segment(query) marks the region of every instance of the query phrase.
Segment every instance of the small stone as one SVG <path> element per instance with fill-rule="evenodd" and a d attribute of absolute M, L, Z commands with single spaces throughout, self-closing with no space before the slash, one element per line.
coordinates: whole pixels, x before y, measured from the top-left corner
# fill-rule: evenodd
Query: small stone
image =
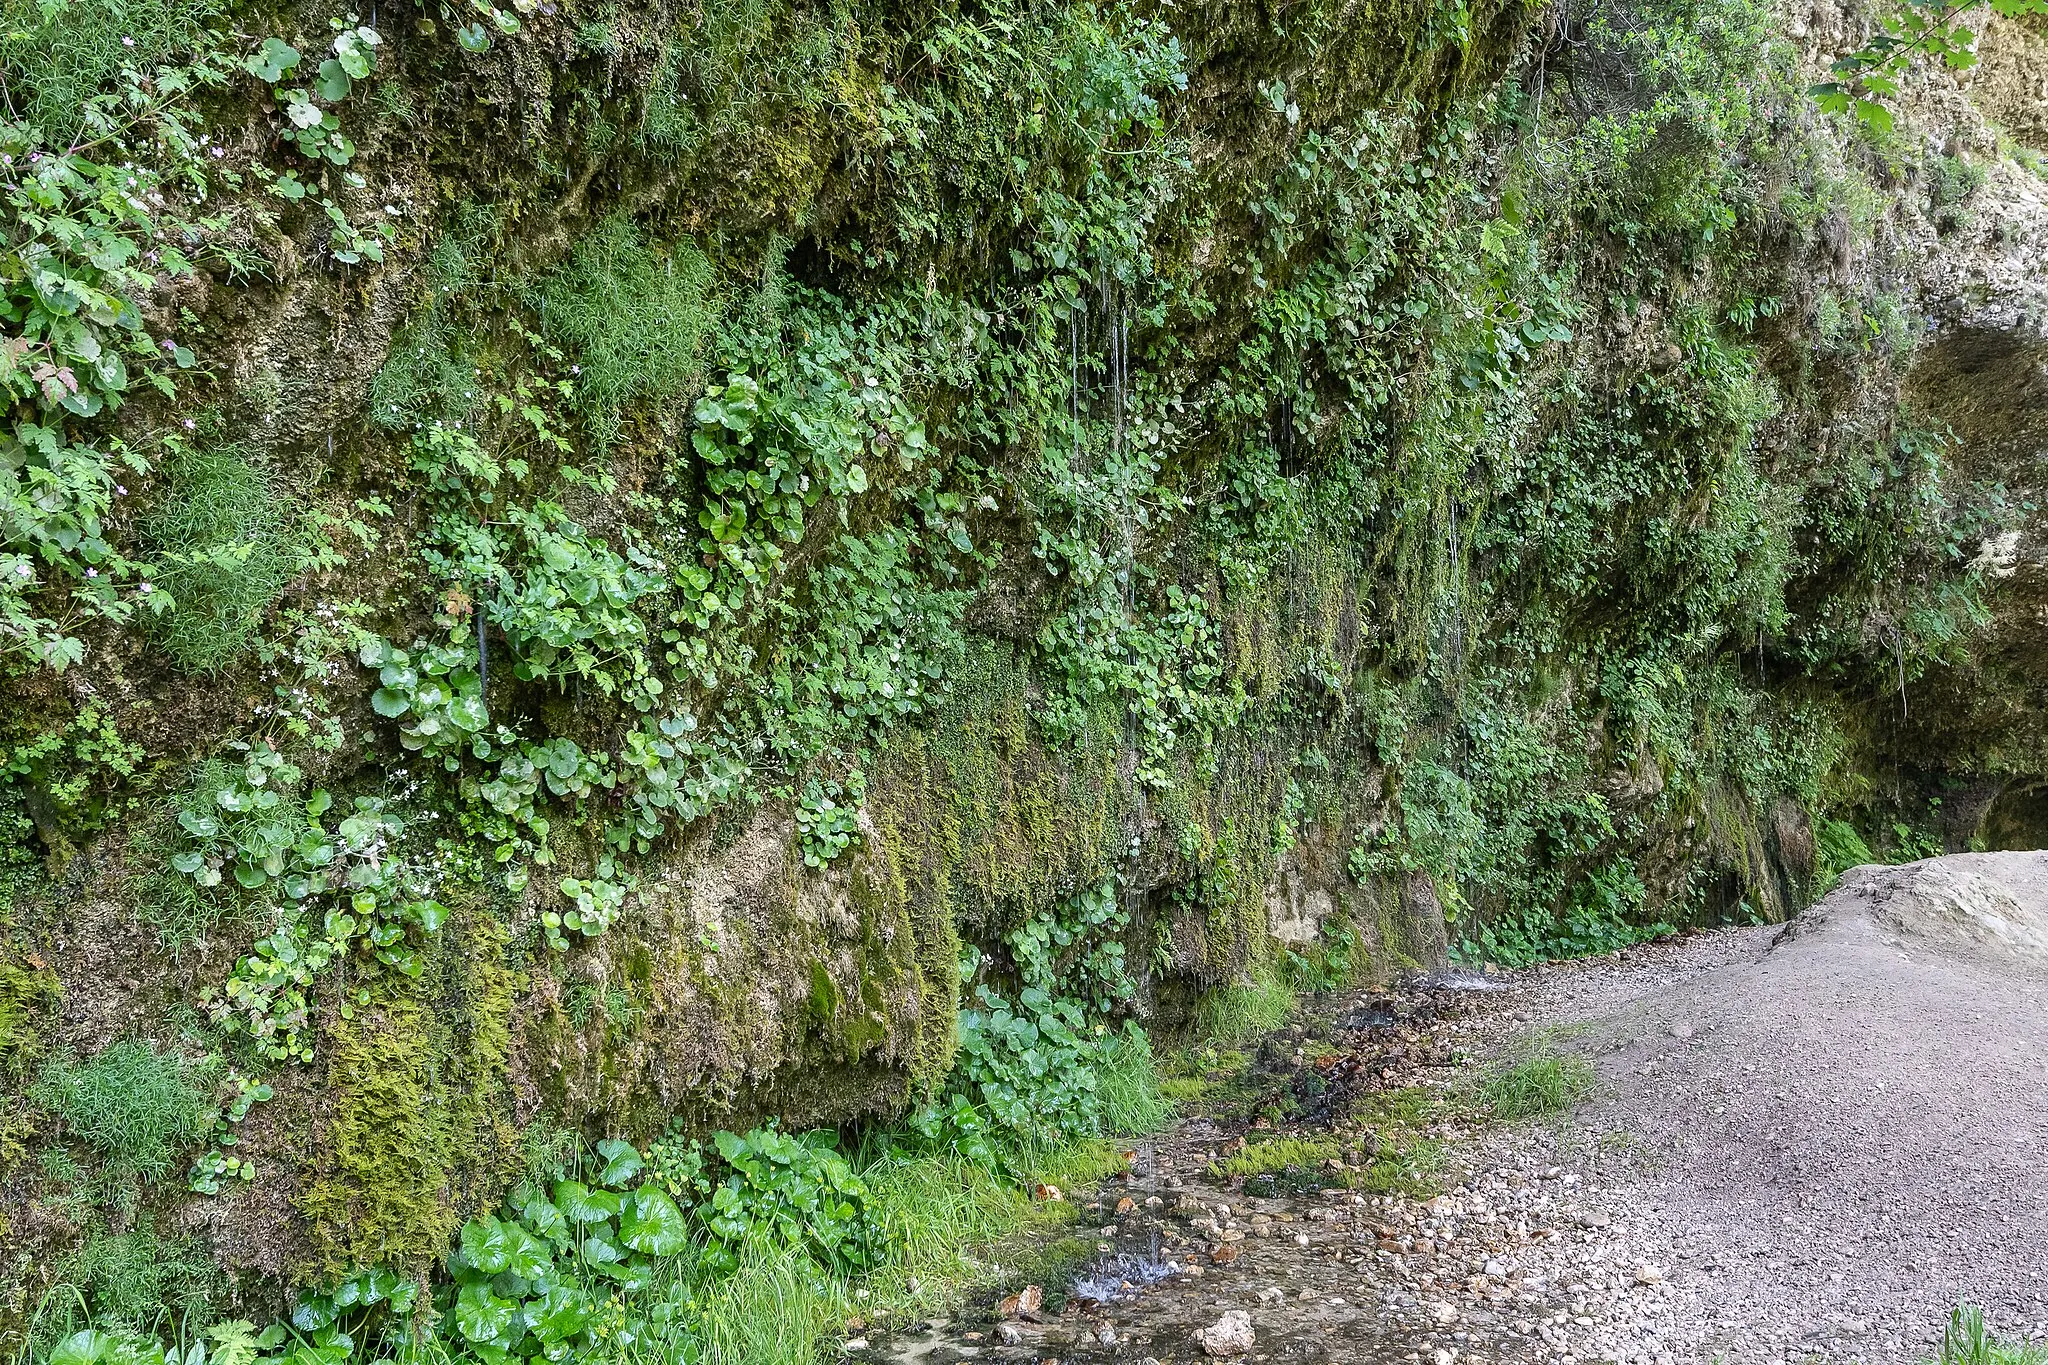
<path fill-rule="evenodd" d="M 1117 1341 L 1117 1335 L 1112 1326 L 1105 1323 L 1095 1334 L 1095 1339 L 1101 1346 L 1114 1346 Z"/>
<path fill-rule="evenodd" d="M 1275 1304 L 1282 1302 L 1286 1298 L 1285 1291 L 1277 1287 L 1269 1286 L 1258 1291 L 1258 1300 L 1262 1305 Z"/>
<path fill-rule="evenodd" d="M 1686 1023 L 1680 1023 L 1671 1026 L 1669 1030 L 1670 1036 L 1680 1040 L 1691 1040 L 1694 1036 L 1695 1032 L 1692 1026 Z"/>
<path fill-rule="evenodd" d="M 1064 1196 L 1061 1190 L 1055 1185 L 1041 1183 L 1034 1186 L 1033 1193 L 1036 1198 L 1044 1202 L 1064 1202 Z"/>
<path fill-rule="evenodd" d="M 1025 1337 L 1023 1331 L 1013 1323 L 1005 1322 L 997 1325 L 995 1332 L 996 1339 L 1002 1344 L 1008 1346 L 1015 1346 L 1021 1343 Z"/>
<path fill-rule="evenodd" d="M 1662 1268 L 1653 1264 L 1645 1264 L 1638 1267 L 1634 1273 L 1635 1282 L 1646 1286 L 1660 1283 L 1665 1279 L 1665 1274 Z"/>
<path fill-rule="evenodd" d="M 852 1338 L 843 1343 L 842 1350 L 849 1353 L 867 1349 L 869 1344 L 865 1338 Z"/>
<path fill-rule="evenodd" d="M 1040 1312 L 1044 1296 L 1040 1285 L 1026 1285 L 1019 1293 L 1004 1298 L 998 1305 L 998 1314 L 1005 1319 Z"/>
<path fill-rule="evenodd" d="M 1195 1333 L 1195 1338 L 1206 1356 L 1213 1358 L 1225 1358 L 1245 1355 L 1252 1349 L 1255 1339 L 1248 1314 L 1241 1310 L 1229 1310 L 1224 1313 L 1216 1323 Z"/>

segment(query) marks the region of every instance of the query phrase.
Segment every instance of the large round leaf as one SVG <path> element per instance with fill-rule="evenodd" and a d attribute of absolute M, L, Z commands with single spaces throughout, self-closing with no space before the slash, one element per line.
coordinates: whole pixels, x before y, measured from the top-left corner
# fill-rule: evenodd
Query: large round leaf
<path fill-rule="evenodd" d="M 514 1245 L 507 1227 L 492 1215 L 481 1215 L 464 1225 L 459 1236 L 464 1257 L 488 1278 L 507 1270 Z"/>
<path fill-rule="evenodd" d="M 579 1181 L 565 1180 L 554 1186 L 553 1203 L 563 1216 L 573 1223 L 588 1224 L 603 1222 L 617 1215 L 619 1211 L 618 1196 L 602 1191 L 592 1191 Z"/>
<path fill-rule="evenodd" d="M 122 1344 L 117 1338 L 107 1333 L 88 1329 L 76 1333 L 63 1339 L 52 1349 L 48 1358 L 48 1365 L 101 1365 L 113 1359 L 121 1352 Z"/>
<path fill-rule="evenodd" d="M 454 1315 L 458 1328 L 466 1339 L 478 1344 L 509 1343 L 519 1318 L 519 1304 L 495 1296 L 484 1282 L 474 1282 L 463 1287 L 456 1299 Z"/>
<path fill-rule="evenodd" d="M 569 1237 L 568 1223 L 559 1209 L 545 1197 L 535 1191 L 520 1208 L 520 1215 L 526 1226 L 536 1234 L 559 1248 L 566 1248 Z"/>
<path fill-rule="evenodd" d="M 623 1241 L 631 1248 L 655 1256 L 678 1255 L 688 1243 L 688 1228 L 685 1216 L 670 1197 L 658 1187 L 647 1185 L 633 1195 L 623 1222 Z"/>
<path fill-rule="evenodd" d="M 598 1144 L 598 1153 L 606 1158 L 607 1163 L 600 1177 L 601 1183 L 611 1188 L 621 1188 L 632 1180 L 645 1166 L 639 1151 L 630 1143 L 617 1139 L 608 1139 Z"/>
<path fill-rule="evenodd" d="M 546 1245 L 518 1222 L 503 1223 L 508 1243 L 506 1271 L 530 1282 L 545 1281 L 552 1270 L 552 1259 Z"/>

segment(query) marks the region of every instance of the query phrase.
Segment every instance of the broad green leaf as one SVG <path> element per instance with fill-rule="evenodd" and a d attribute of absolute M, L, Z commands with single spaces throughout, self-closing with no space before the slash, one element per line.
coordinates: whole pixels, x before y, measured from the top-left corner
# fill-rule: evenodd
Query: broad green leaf
<path fill-rule="evenodd" d="M 100 1365 L 113 1359 L 122 1351 L 122 1342 L 109 1333 L 88 1329 L 67 1336 L 52 1349 L 47 1359 L 47 1365 Z"/>
<path fill-rule="evenodd" d="M 663 1190 L 651 1184 L 642 1187 L 631 1198 L 631 1206 L 622 1222 L 623 1240 L 628 1247 L 655 1256 L 672 1256 L 680 1253 L 688 1243 L 688 1225 L 684 1214 Z"/>
<path fill-rule="evenodd" d="M 474 1282 L 464 1286 L 456 1298 L 454 1314 L 458 1328 L 466 1339 L 477 1344 L 508 1344 L 519 1316 L 519 1307 L 516 1303 L 499 1298 L 491 1292 L 486 1282 Z"/>
<path fill-rule="evenodd" d="M 568 1180 L 557 1183 L 553 1192 L 553 1204 L 569 1222 L 580 1224 L 600 1223 L 616 1216 L 620 1210 L 618 1196 L 602 1191 L 592 1191 L 580 1182 Z"/>
<path fill-rule="evenodd" d="M 492 1215 L 481 1215 L 463 1226 L 459 1237 L 463 1254 L 469 1262 L 488 1275 L 495 1275 L 506 1270 L 511 1258 L 513 1244 L 504 1224 Z"/>
<path fill-rule="evenodd" d="M 621 1188 L 632 1180 L 645 1166 L 639 1151 L 631 1144 L 618 1139 L 608 1139 L 597 1144 L 599 1153 L 606 1158 L 607 1163 L 600 1176 L 601 1183 L 612 1188 Z"/>

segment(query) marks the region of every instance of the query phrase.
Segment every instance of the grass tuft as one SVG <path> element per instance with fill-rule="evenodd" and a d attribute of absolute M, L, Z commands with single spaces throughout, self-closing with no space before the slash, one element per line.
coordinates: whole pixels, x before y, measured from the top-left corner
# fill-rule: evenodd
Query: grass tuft
<path fill-rule="evenodd" d="M 813 1365 L 821 1356 L 821 1344 L 848 1307 L 843 1284 L 826 1275 L 805 1252 L 792 1247 L 774 1251 L 750 1252 L 733 1273 L 716 1285 L 706 1302 L 700 1324 L 706 1365 Z"/>
<path fill-rule="evenodd" d="M 1497 1120 L 1510 1121 L 1561 1112 L 1574 1106 L 1592 1090 L 1596 1078 L 1591 1064 L 1582 1054 L 1555 1052 L 1545 1045 L 1521 1060 L 1494 1068 L 1479 1085 L 1478 1098 Z"/>
<path fill-rule="evenodd" d="M 1210 993 L 1202 999 L 1196 1021 L 1198 1030 L 1208 1038 L 1225 1043 L 1240 1043 L 1273 1031 L 1286 1022 L 1296 1003 L 1295 995 L 1282 980 L 1269 971 L 1256 970 L 1245 979 Z"/>
<path fill-rule="evenodd" d="M 157 586 L 170 594 L 174 608 L 152 621 L 151 630 L 164 650 L 187 671 L 215 673 L 239 656 L 253 639 L 263 616 L 296 572 L 300 559 L 278 495 L 268 479 L 233 445 L 182 451 L 170 465 L 166 495 L 144 526 L 145 537 L 159 563 Z"/>
<path fill-rule="evenodd" d="M 1944 1334 L 1939 1356 L 1931 1365 L 2048 1365 L 2048 1349 L 1999 1340 L 1990 1332 L 1981 1307 L 1964 1304 L 1953 1310 Z"/>
<path fill-rule="evenodd" d="M 1162 1082 L 1148 1038 L 1141 1032 L 1127 1032 L 1118 1038 L 1105 1065 L 1097 1072 L 1097 1091 L 1104 1133 L 1116 1136 L 1136 1136 L 1157 1132 L 1173 1119 L 1176 1105 L 1162 1092 Z"/>
<path fill-rule="evenodd" d="M 55 1058 L 42 1069 L 34 1092 L 37 1099 L 61 1117 L 72 1133 L 101 1154 L 111 1175 L 132 1175 L 150 1183 L 170 1173 L 179 1154 L 201 1143 L 211 1130 L 212 1112 L 208 1096 L 196 1082 L 197 1067 L 140 1041 L 118 1041 L 83 1064 L 70 1055 Z"/>

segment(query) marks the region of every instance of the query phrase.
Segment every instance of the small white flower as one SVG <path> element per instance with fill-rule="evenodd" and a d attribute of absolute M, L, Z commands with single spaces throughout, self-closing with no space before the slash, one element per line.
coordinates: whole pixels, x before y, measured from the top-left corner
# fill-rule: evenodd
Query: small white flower
<path fill-rule="evenodd" d="M 123 47 L 133 47 L 137 44 L 135 38 L 131 36 L 125 36 L 121 39 Z"/>
<path fill-rule="evenodd" d="M 139 585 L 139 591 L 143 594 L 150 594 L 153 590 L 153 585 L 145 581 Z"/>
<path fill-rule="evenodd" d="M 89 568 L 86 572 L 86 576 L 89 578 L 98 578 L 98 570 Z"/>
<path fill-rule="evenodd" d="M 188 418 L 183 420 L 183 426 L 188 430 L 193 430 L 197 428 L 194 419 Z"/>

